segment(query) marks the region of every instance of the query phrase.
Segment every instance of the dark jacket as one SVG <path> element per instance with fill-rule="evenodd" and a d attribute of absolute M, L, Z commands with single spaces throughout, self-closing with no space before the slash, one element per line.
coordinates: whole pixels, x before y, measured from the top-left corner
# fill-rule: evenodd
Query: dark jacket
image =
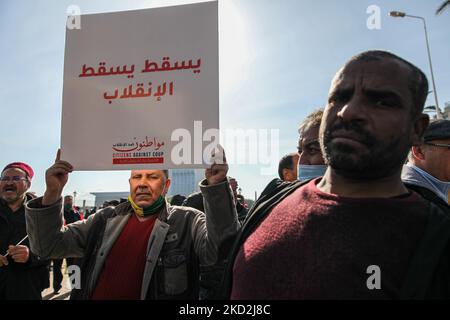
<path fill-rule="evenodd" d="M 80 214 L 71 208 L 72 209 L 64 209 L 64 215 L 63 213 L 64 219 L 66 224 L 68 224 L 81 220 L 81 218 Z"/>
<path fill-rule="evenodd" d="M 166 205 L 159 214 L 148 241 L 146 265 L 144 271 L 141 293 L 141 299 L 198 299 L 198 290 L 199 264 L 213 265 L 218 258 L 218 248 L 225 239 L 238 233 L 239 225 L 235 209 L 232 205 L 231 190 L 227 181 L 213 186 L 201 185 L 201 189 L 205 197 L 205 206 L 206 214 L 191 208 Z M 62 224 L 62 200 L 49 207 L 42 207 L 40 197 L 28 203 L 26 210 L 27 226 L 32 249 L 41 256 L 46 258 L 83 257 L 81 272 L 81 290 L 74 290 L 72 299 L 90 299 L 109 252 L 125 226 L 129 218 L 134 213 L 129 201 L 114 208 L 106 208 L 84 220 L 70 224 L 61 230 Z"/>
<path fill-rule="evenodd" d="M 197 192 L 190 195 L 183 201 L 182 206 L 191 207 L 203 212 L 204 212 L 203 196 L 201 192 Z M 248 211 L 240 202 L 236 201 L 236 209 L 238 217 L 239 223 L 243 223 L 247 215 Z"/>
<path fill-rule="evenodd" d="M 0 300 L 40 300 L 42 291 L 49 286 L 49 276 L 48 261 L 40 259 L 30 251 L 28 263 L 16 263 L 8 255 L 8 266 L 0 267 Z M 19 210 L 13 213 L 6 203 L 0 198 L 0 254 L 5 255 L 9 245 L 15 245 L 26 235 L 25 214 L 24 206 L 22 205 Z M 29 240 L 27 239 L 20 244 L 30 247 Z M 30 194 L 26 194 L 27 201 L 34 197 Z"/>
<path fill-rule="evenodd" d="M 401 299 L 450 299 L 450 207 L 426 189 L 419 186 L 405 184 L 407 188 L 420 194 L 428 203 L 428 223 L 425 233 L 408 269 L 401 292 Z M 231 294 L 234 261 L 241 247 L 249 236 L 254 232 L 260 223 L 264 220 L 274 207 L 300 187 L 310 181 L 282 182 L 278 179 L 273 179 L 252 207 L 231 250 L 228 262 L 220 290 L 219 299 L 229 299 Z"/>
<path fill-rule="evenodd" d="M 202 300 L 211 300 L 216 299 L 226 265 L 226 258 L 229 252 L 237 234 L 235 234 L 223 240 L 218 250 L 220 258 L 214 265 L 200 265 L 200 298 Z M 197 192 L 190 195 L 184 200 L 182 206 L 191 207 L 203 212 L 204 212 L 203 196 L 201 192 Z M 245 219 L 248 210 L 238 202 L 236 204 L 236 210 L 239 222 L 242 223 Z"/>

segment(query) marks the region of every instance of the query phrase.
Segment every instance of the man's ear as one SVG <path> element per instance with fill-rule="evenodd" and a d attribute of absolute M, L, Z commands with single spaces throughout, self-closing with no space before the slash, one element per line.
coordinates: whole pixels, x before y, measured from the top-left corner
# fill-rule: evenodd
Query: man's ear
<path fill-rule="evenodd" d="M 423 137 L 424 133 L 428 126 L 429 122 L 429 116 L 426 114 L 420 114 L 415 120 L 414 122 L 412 136 L 412 146 L 419 146 L 424 143 L 423 142 Z"/>
<path fill-rule="evenodd" d="M 288 177 L 289 173 L 289 169 L 283 168 L 282 171 L 283 179 L 281 180 L 286 180 Z"/>
<path fill-rule="evenodd" d="M 163 191 L 163 192 L 164 197 L 167 193 L 170 187 L 171 181 L 169 178 L 167 179 L 166 180 L 165 185 Z"/>
<path fill-rule="evenodd" d="M 425 154 L 423 148 L 425 146 L 421 145 L 419 146 L 412 146 L 411 151 L 412 154 L 414 158 L 422 161 L 425 160 Z"/>

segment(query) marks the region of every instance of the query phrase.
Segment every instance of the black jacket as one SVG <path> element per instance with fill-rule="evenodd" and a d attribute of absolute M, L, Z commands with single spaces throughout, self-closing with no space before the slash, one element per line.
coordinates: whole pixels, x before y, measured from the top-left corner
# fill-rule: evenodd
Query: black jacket
<path fill-rule="evenodd" d="M 78 212 L 77 212 L 72 209 L 67 210 L 67 209 L 64 208 L 64 214 L 65 223 L 68 224 L 81 220 L 81 217 Z"/>
<path fill-rule="evenodd" d="M 44 260 L 40 260 L 30 251 L 28 263 L 16 263 L 8 256 L 8 266 L 0 267 L 0 300 L 40 300 L 42 291 L 49 286 L 49 278 L 48 261 Z M 9 245 L 15 245 L 26 235 L 25 212 L 23 204 L 19 210 L 13 213 L 4 200 L 0 199 L 0 254 L 5 255 Z M 30 248 L 28 238 L 21 244 Z M 27 194 L 27 201 L 33 198 L 32 194 Z"/>
<path fill-rule="evenodd" d="M 183 201 L 182 206 L 191 207 L 203 212 L 205 211 L 203 201 L 203 196 L 201 192 L 197 192 L 190 195 Z M 238 215 L 238 219 L 241 224 L 243 223 L 246 218 L 248 211 L 240 202 L 236 201 L 236 210 Z"/>

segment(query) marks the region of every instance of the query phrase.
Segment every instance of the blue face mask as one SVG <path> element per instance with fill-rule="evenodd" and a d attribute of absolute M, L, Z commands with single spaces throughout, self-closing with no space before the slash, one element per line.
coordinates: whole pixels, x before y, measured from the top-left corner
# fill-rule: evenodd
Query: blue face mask
<path fill-rule="evenodd" d="M 434 186 L 436 192 L 437 191 L 438 192 L 438 196 L 439 196 L 445 201 L 450 204 L 450 182 L 441 181 L 433 176 L 428 174 L 428 179 L 430 183 Z"/>
<path fill-rule="evenodd" d="M 305 181 L 311 179 L 312 179 L 323 176 L 328 166 L 324 165 L 305 165 L 299 164 L 297 168 L 298 175 L 298 179 L 301 181 Z"/>
<path fill-rule="evenodd" d="M 424 179 L 433 187 L 436 194 L 445 201 L 449 203 L 450 205 L 450 182 L 442 181 L 436 178 L 427 172 L 415 166 L 413 168 L 418 172 L 419 172 Z"/>

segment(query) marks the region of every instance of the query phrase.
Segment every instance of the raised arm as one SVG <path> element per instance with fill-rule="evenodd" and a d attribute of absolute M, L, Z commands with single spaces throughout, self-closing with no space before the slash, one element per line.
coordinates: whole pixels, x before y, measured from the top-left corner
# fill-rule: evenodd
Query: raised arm
<path fill-rule="evenodd" d="M 29 201 L 26 205 L 26 214 L 27 232 L 29 236 L 31 251 L 43 259 L 71 257 L 82 257 L 88 233 L 94 219 L 83 220 L 63 227 L 63 215 L 62 194 L 64 187 L 67 183 L 69 174 L 73 169 L 71 164 L 60 159 L 60 150 L 58 150 L 57 156 L 55 162 L 46 172 L 46 190 L 43 197 Z"/>
<path fill-rule="evenodd" d="M 194 246 L 201 264 L 210 265 L 215 263 L 227 254 L 227 248 L 237 234 L 240 227 L 237 215 L 232 192 L 227 179 L 228 166 L 222 148 L 219 153 L 212 156 L 211 166 L 205 170 L 205 177 L 207 178 L 200 183 L 200 188 L 204 198 L 205 216 L 197 216 L 194 221 L 192 230 L 194 239 Z"/>

